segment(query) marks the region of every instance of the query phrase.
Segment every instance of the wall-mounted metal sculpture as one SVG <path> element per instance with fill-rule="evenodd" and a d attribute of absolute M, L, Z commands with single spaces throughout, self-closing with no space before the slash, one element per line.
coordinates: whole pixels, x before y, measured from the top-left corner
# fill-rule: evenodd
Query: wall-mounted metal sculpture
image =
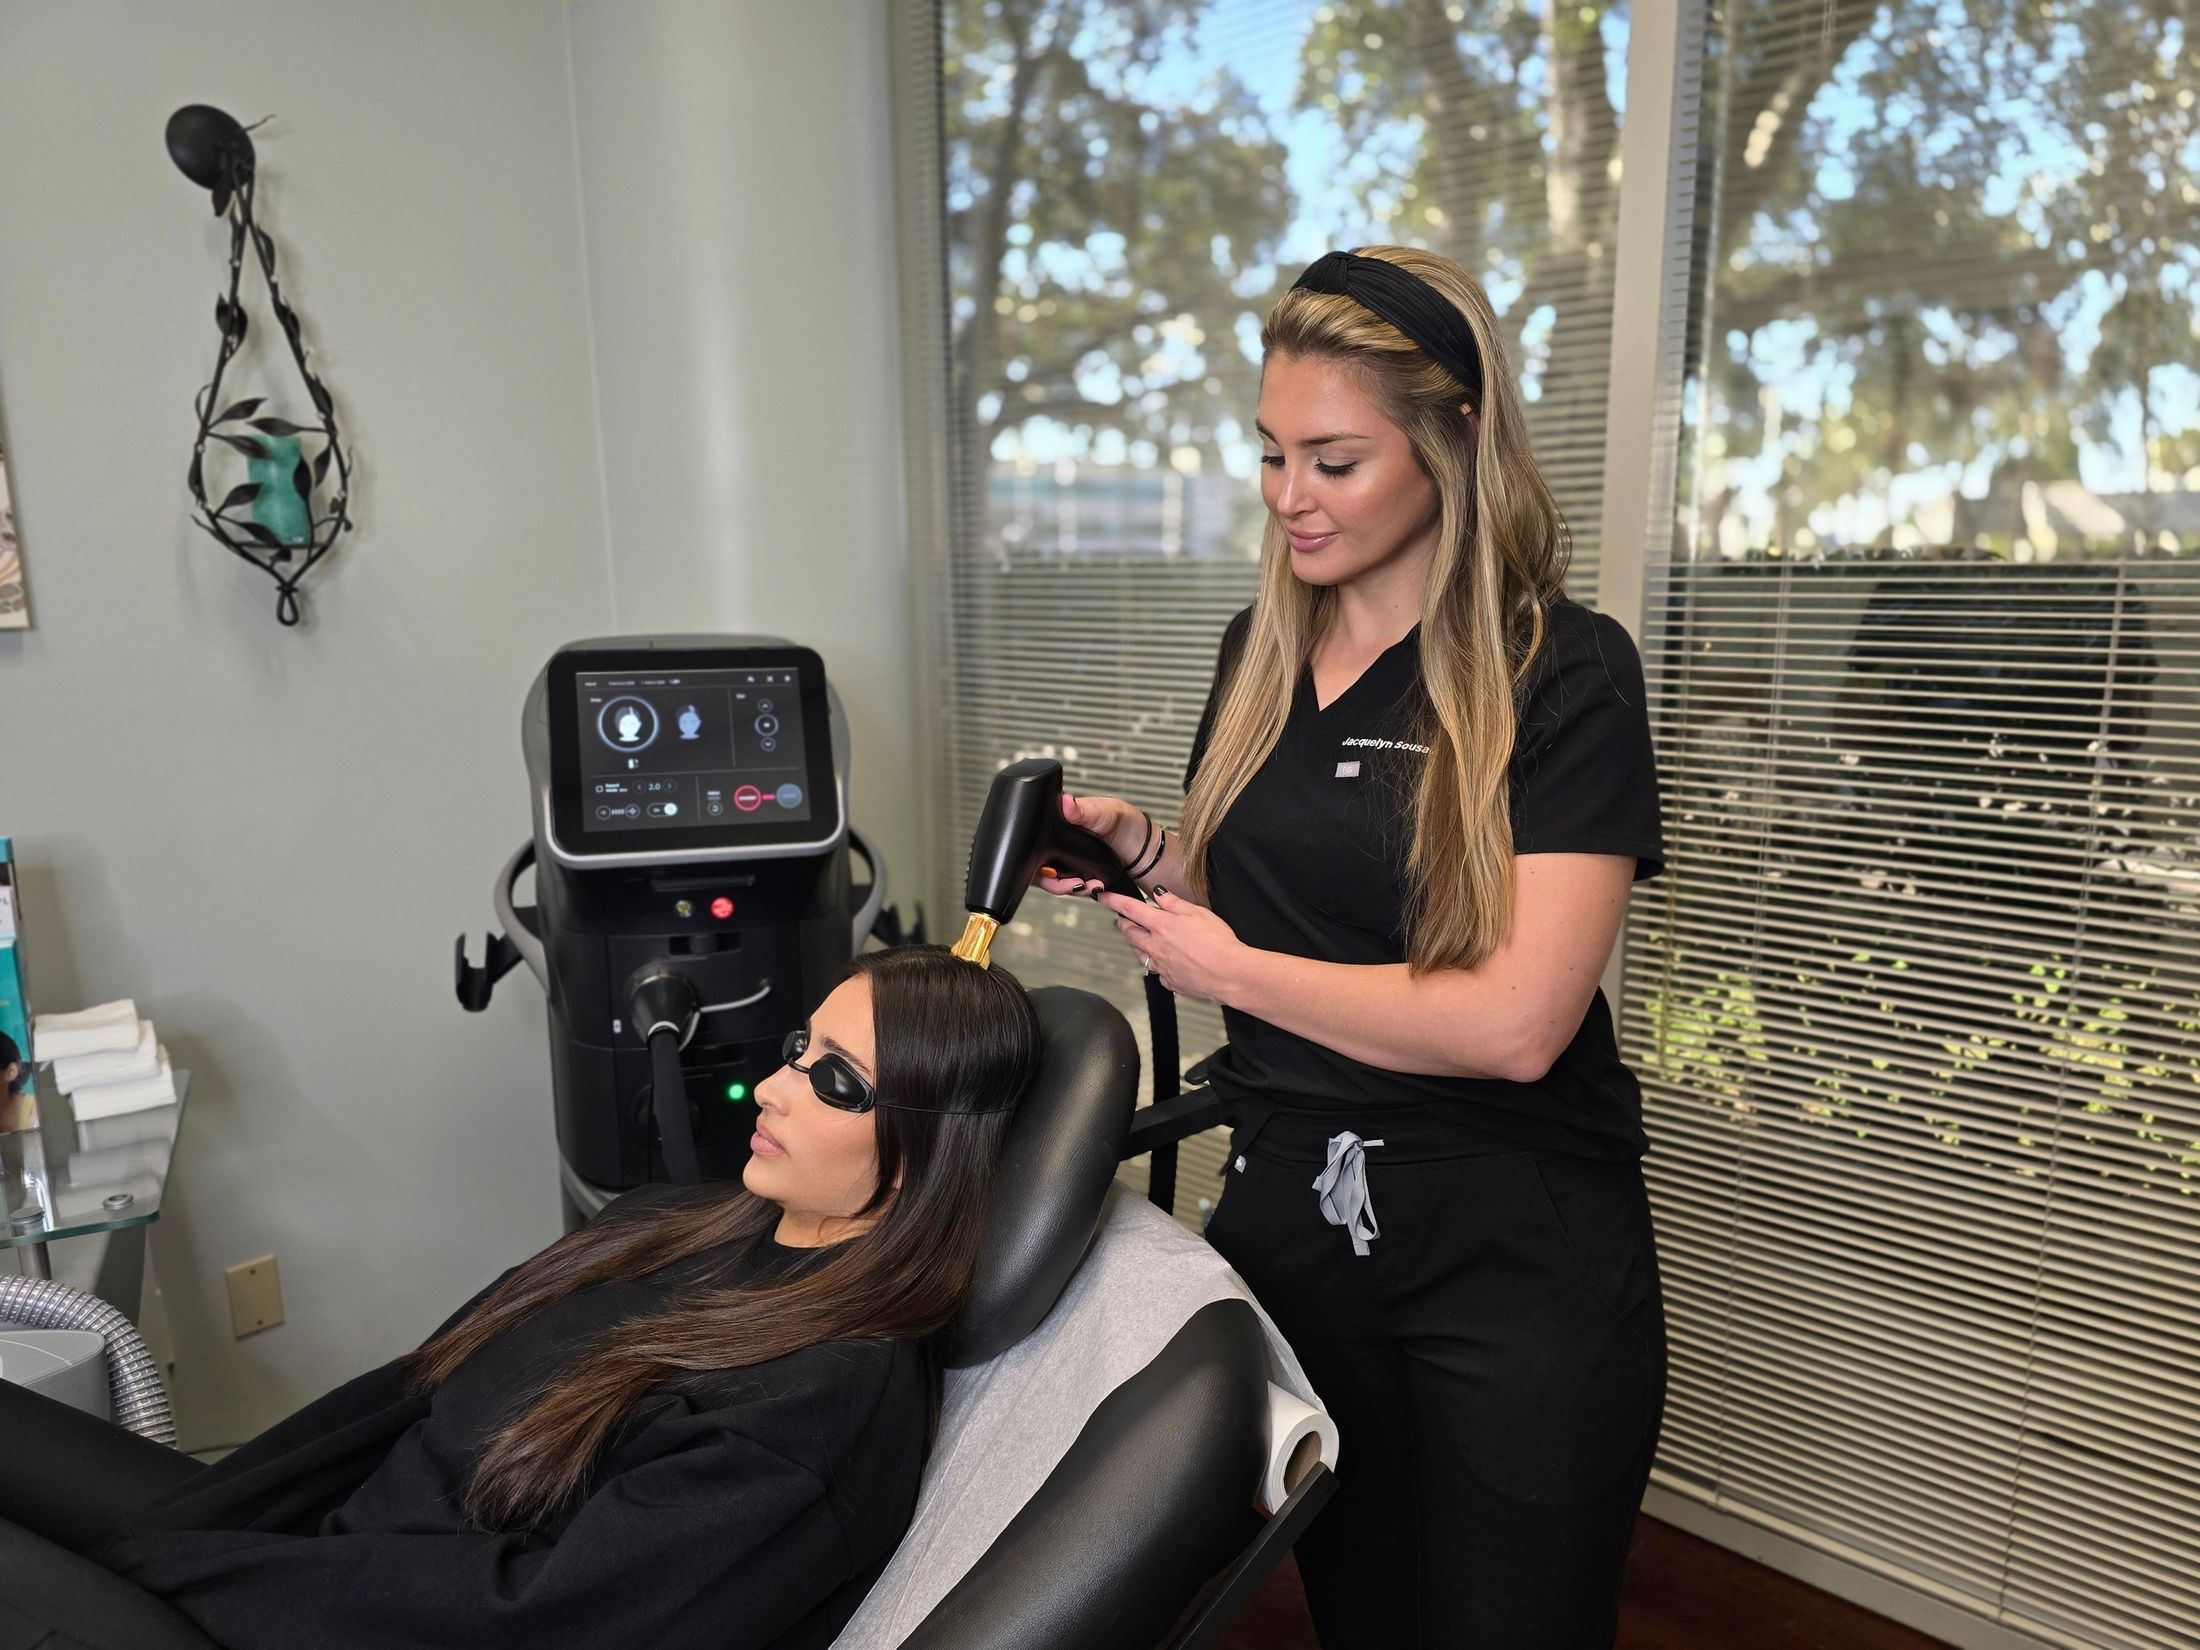
<path fill-rule="evenodd" d="M 213 211 L 230 224 L 229 281 L 215 308 L 220 344 L 212 378 L 197 397 L 198 429 L 188 475 L 197 525 L 237 556 L 270 575 L 278 588 L 277 617 L 286 627 L 300 623 L 300 583 L 353 524 L 350 517 L 351 460 L 341 441 L 334 398 L 312 367 L 298 315 L 280 289 L 274 241 L 255 218 L 256 151 L 248 130 L 220 109 L 195 104 L 178 110 L 167 122 L 168 152 L 187 178 L 211 192 Z M 304 425 L 267 410 L 272 397 L 256 393 L 223 405 L 224 377 L 247 336 L 250 324 L 240 295 L 247 244 L 262 270 L 270 309 L 288 347 L 316 421 Z M 244 456 L 247 476 L 210 502 L 206 473 L 209 443 L 222 444 Z"/>

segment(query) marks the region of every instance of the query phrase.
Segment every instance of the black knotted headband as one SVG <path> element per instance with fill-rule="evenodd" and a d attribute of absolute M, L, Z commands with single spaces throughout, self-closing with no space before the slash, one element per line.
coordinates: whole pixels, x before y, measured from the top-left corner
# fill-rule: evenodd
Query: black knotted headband
<path fill-rule="evenodd" d="M 1483 385 L 1480 355 L 1467 321 L 1455 305 L 1421 279 L 1394 263 L 1341 250 L 1325 254 L 1307 267 L 1292 288 L 1346 296 L 1389 323 L 1458 379 L 1478 409 Z"/>

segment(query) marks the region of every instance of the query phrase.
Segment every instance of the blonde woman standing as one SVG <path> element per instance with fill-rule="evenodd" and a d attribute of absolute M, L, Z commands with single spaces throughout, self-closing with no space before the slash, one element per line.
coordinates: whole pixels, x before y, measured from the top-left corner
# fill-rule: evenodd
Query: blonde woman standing
<path fill-rule="evenodd" d="M 1632 886 L 1662 869 L 1661 825 L 1640 662 L 1625 629 L 1564 597 L 1567 530 L 1535 463 L 1488 296 L 1458 265 L 1411 248 L 1375 247 L 1318 259 L 1266 319 L 1259 421 L 1268 511 L 1257 602 L 1229 626 L 1190 762 L 1181 827 L 1165 831 L 1119 798 L 1072 798 L 1070 816 L 1112 841 L 1156 903 L 1105 896 L 1130 947 L 1173 991 L 1222 1004 L 1230 1042 L 1213 1082 L 1237 1103 L 1225 1188 L 1208 1233 L 1278 1321 L 1338 1418 L 1345 1443 L 1339 1492 L 1298 1547 L 1309 1599 L 1326 1650 L 1472 1645 L 1478 1650 L 1578 1650 L 1612 1643 L 1622 1571 L 1662 1416 L 1665 1351 L 1637 1082 L 1620 1058 L 1600 984 Z"/>

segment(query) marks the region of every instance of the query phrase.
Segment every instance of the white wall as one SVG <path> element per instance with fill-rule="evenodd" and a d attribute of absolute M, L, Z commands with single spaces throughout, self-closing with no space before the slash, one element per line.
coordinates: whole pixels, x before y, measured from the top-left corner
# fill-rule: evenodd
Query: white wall
<path fill-rule="evenodd" d="M 417 1339 L 471 1289 L 555 1235 L 554 1144 L 540 996 L 516 976 L 484 1017 L 462 1014 L 450 994 L 450 942 L 486 925 L 489 879 L 528 827 L 516 725 L 524 686 L 559 641 L 619 629 L 779 630 L 825 652 L 855 725 L 857 817 L 911 873 L 925 846 L 914 790 L 915 701 L 903 532 L 883 0 L 793 6 L 721 0 L 0 0 L 0 395 L 36 629 L 0 638 L 0 824 L 23 856 L 32 996 L 51 1008 L 134 994 L 197 1081 L 155 1253 L 179 1352 L 178 1407 L 188 1445 L 228 1443 Z M 266 221 L 361 460 L 357 532 L 313 580 L 304 632 L 277 628 L 271 587 L 185 523 L 191 399 L 211 364 L 226 234 L 162 150 L 167 114 L 201 100 L 258 119 Z M 241 1343 L 230 1340 L 222 1268 L 273 1249 L 281 1256 L 289 1322 Z"/>
<path fill-rule="evenodd" d="M 612 551 L 620 629 L 761 631 L 786 635 L 823 653 L 849 712 L 855 748 L 853 815 L 899 868 L 896 897 L 905 906 L 928 850 L 917 790 L 913 620 L 899 475 L 902 456 L 886 26 L 882 0 L 573 0 L 575 90 Z"/>
<path fill-rule="evenodd" d="M 225 1443 L 415 1339 L 475 1286 L 557 1234 L 540 996 L 513 989 L 482 1018 L 461 1013 L 450 992 L 453 936 L 487 923 L 489 878 L 528 828 L 517 735 L 520 695 L 551 648 L 610 623 L 564 15 L 545 0 L 135 0 L 4 0 L 0 10 L 0 394 L 36 628 L 0 640 L 0 824 L 23 854 L 32 998 L 53 1008 L 133 994 L 196 1077 L 172 1203 L 157 1227 L 156 1255 L 176 1336 L 186 1443 Z M 359 447 L 359 529 L 310 587 L 308 631 L 278 629 L 271 585 L 185 524 L 193 394 L 211 366 L 226 236 L 162 148 L 167 114 L 198 100 L 275 121 L 258 136 L 281 267 Z M 281 1257 L 289 1323 L 242 1343 L 230 1340 L 222 1268 L 273 1248 Z"/>

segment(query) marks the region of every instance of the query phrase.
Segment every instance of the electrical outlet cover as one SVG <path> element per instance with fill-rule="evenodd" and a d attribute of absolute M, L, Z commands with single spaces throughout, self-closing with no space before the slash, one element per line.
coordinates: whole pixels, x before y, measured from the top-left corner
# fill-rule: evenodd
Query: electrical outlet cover
<path fill-rule="evenodd" d="M 280 1279 L 276 1256 L 271 1254 L 229 1267 L 226 1273 L 234 1337 L 239 1339 L 282 1323 L 284 1319 Z"/>

